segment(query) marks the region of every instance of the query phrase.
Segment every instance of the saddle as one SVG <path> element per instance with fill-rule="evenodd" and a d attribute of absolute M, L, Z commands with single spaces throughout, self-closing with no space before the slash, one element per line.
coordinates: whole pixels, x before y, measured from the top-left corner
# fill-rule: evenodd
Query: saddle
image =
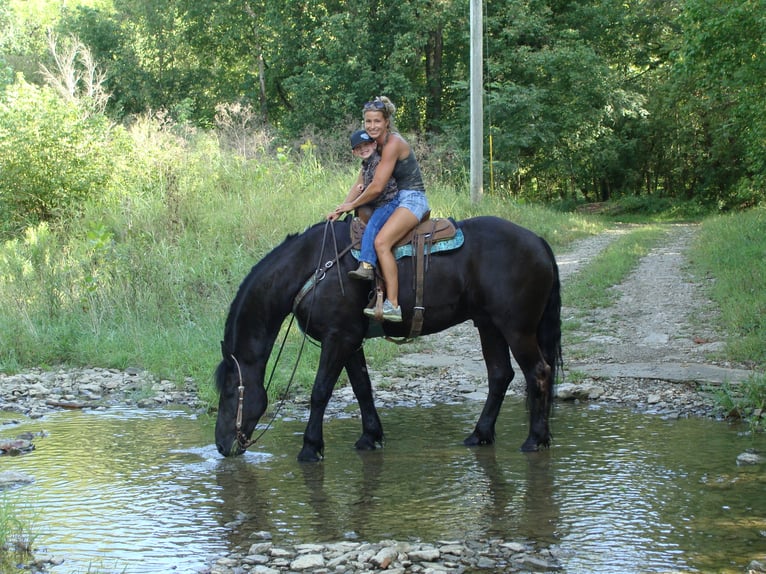
<path fill-rule="evenodd" d="M 422 235 L 428 239 L 427 243 L 432 245 L 441 241 L 451 240 L 456 238 L 457 230 L 452 220 L 445 218 L 436 218 L 432 219 L 428 218 L 421 222 L 414 229 L 395 244 L 394 248 L 395 252 L 398 248 L 414 245 L 417 236 Z M 360 217 L 356 217 L 352 220 L 351 227 L 351 238 L 352 244 L 356 246 L 361 244 L 362 236 L 366 227 L 366 223 Z M 405 253 L 399 257 L 409 255 L 409 253 Z"/>
<path fill-rule="evenodd" d="M 423 298 L 425 277 L 431 253 L 456 249 L 463 244 L 463 232 L 457 228 L 451 219 L 443 218 L 430 219 L 428 213 L 425 219 L 394 245 L 394 255 L 396 259 L 409 256 L 413 257 L 414 272 L 413 277 L 413 288 L 415 292 L 415 301 L 414 312 L 408 339 L 413 339 L 419 336 L 422 330 L 424 309 Z M 375 317 L 378 321 L 382 321 L 382 306 L 384 298 L 384 284 L 381 277 L 376 272 L 376 296 L 372 305 L 376 310 Z M 363 233 L 366 225 L 359 217 L 352 219 L 351 228 L 351 237 L 352 245 L 356 248 L 360 246 Z M 352 249 L 352 253 L 358 258 L 359 252 Z"/>

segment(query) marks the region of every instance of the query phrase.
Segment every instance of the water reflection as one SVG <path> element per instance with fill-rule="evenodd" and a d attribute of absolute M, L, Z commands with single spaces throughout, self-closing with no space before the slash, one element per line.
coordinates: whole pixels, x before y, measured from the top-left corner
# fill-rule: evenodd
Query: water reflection
<path fill-rule="evenodd" d="M 671 421 L 582 405 L 559 405 L 555 417 L 556 442 L 551 450 L 527 455 L 516 450 L 526 433 L 524 406 L 511 401 L 503 407 L 496 446 L 466 450 L 460 442 L 473 426 L 479 405 L 440 406 L 428 409 L 391 409 L 381 414 L 388 438 L 384 450 L 357 453 L 352 446 L 359 432 L 358 419 L 337 420 L 326 423 L 327 458 L 321 464 L 299 464 L 296 460 L 304 423 L 279 422 L 250 453 L 238 458 L 222 459 L 212 446 L 213 421 L 181 410 L 144 411 L 119 409 L 102 412 L 66 412 L 11 428 L 0 428 L 1 436 L 46 430 L 50 433 L 30 455 L 0 458 L 0 471 L 12 469 L 34 475 L 36 483 L 13 491 L 32 500 L 41 510 L 44 529 L 37 543 L 68 560 L 53 572 L 67 573 L 105 565 L 126 573 L 196 571 L 226 550 L 251 545 L 258 531 L 269 531 L 277 543 L 418 538 L 427 541 L 495 537 L 561 547 L 567 571 L 655 572 L 685 570 L 740 572 L 750 560 L 765 558 L 766 475 L 762 467 L 736 467 L 735 456 L 749 447 L 766 451 L 766 436 L 742 437 L 723 424 L 703 420 Z"/>

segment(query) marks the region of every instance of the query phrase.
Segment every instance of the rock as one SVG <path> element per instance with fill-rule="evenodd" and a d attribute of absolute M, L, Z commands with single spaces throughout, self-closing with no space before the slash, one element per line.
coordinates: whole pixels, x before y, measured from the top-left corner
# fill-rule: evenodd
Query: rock
<path fill-rule="evenodd" d="M 548 563 L 548 561 L 542 558 L 533 556 L 524 556 L 523 561 L 524 565 L 535 570 L 548 571 L 561 569 L 553 565 Z"/>
<path fill-rule="evenodd" d="M 249 554 L 264 554 L 269 552 L 273 545 L 271 542 L 263 542 L 261 543 L 256 543 L 251 545 L 249 550 Z"/>
<path fill-rule="evenodd" d="M 418 550 L 409 551 L 408 555 L 411 560 L 419 562 L 432 562 L 439 559 L 440 554 L 438 549 L 426 547 Z"/>
<path fill-rule="evenodd" d="M 757 465 L 764 463 L 764 457 L 755 452 L 745 452 L 738 455 L 736 459 L 737 466 Z"/>
<path fill-rule="evenodd" d="M 254 539 L 265 540 L 272 540 L 272 535 L 270 532 L 266 531 L 256 531 L 252 533 L 251 533 L 249 537 Z"/>
<path fill-rule="evenodd" d="M 324 557 L 320 554 L 303 554 L 290 563 L 290 568 L 294 570 L 313 570 L 319 568 L 323 568 L 325 565 Z"/>
<path fill-rule="evenodd" d="M 291 558 L 294 556 L 294 552 L 278 547 L 274 547 L 269 550 L 269 555 L 274 558 Z"/>
<path fill-rule="evenodd" d="M 33 443 L 29 440 L 20 438 L 15 439 L 5 440 L 0 440 L 0 455 L 7 454 L 12 456 L 30 452 L 35 448 Z"/>
<path fill-rule="evenodd" d="M 34 482 L 34 478 L 31 476 L 21 472 L 9 470 L 11 471 L 6 471 L 0 472 L 0 490 L 24 484 L 29 484 Z"/>
<path fill-rule="evenodd" d="M 463 545 L 455 544 L 446 544 L 439 547 L 439 551 L 442 555 L 445 554 L 450 554 L 456 556 L 461 556 L 465 553 L 466 549 Z"/>
<path fill-rule="evenodd" d="M 398 556 L 398 551 L 393 547 L 383 547 L 371 560 L 371 562 L 378 567 L 383 569 L 387 569 Z"/>
<path fill-rule="evenodd" d="M 604 388 L 599 385 L 591 384 L 562 383 L 556 386 L 555 393 L 556 397 L 562 400 L 590 400 L 597 399 L 605 393 Z"/>
<path fill-rule="evenodd" d="M 248 564 L 255 565 L 263 565 L 267 564 L 271 561 L 268 555 L 262 554 L 250 554 L 243 558 L 243 562 Z"/>
<path fill-rule="evenodd" d="M 524 552 L 526 549 L 525 545 L 519 543 L 513 542 L 508 542 L 500 544 L 500 546 L 505 549 L 512 553 L 517 553 Z"/>

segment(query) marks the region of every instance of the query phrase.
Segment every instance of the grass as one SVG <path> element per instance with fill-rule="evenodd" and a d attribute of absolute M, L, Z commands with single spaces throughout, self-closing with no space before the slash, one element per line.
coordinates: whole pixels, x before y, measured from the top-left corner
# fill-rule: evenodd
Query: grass
<path fill-rule="evenodd" d="M 705 220 L 691 253 L 694 274 L 702 280 L 709 279 L 709 295 L 719 309 L 719 329 L 727 335 L 727 354 L 731 360 L 752 365 L 766 365 L 766 209 L 761 209 L 715 217 Z"/>
<path fill-rule="evenodd" d="M 766 375 L 752 375 L 743 383 L 735 385 L 727 383 L 714 390 L 714 396 L 718 407 L 722 415 L 730 419 L 740 420 L 748 424 L 752 431 L 763 429 L 766 423 Z"/>
<path fill-rule="evenodd" d="M 717 403 L 725 416 L 744 420 L 753 428 L 763 428 L 766 405 L 766 377 L 762 374 L 766 359 L 766 208 L 706 218 L 691 252 L 692 268 L 696 276 L 708 285 L 708 294 L 718 309 L 719 330 L 726 335 L 726 356 L 730 360 L 750 366 L 760 371 L 740 385 L 725 385 L 716 392 Z"/>
<path fill-rule="evenodd" d="M 57 222 L 30 227 L 24 235 L 0 243 L 0 371 L 12 372 L 35 366 L 90 366 L 145 369 L 160 377 L 182 383 L 188 376 L 197 382 L 201 397 L 212 404 L 216 399 L 211 376 L 220 358 L 219 345 L 228 308 L 242 279 L 263 255 L 292 234 L 320 220 L 343 198 L 359 164 L 321 166 L 307 145 L 300 152 L 245 159 L 223 150 L 213 135 L 198 134 L 185 140 L 145 123 L 134 128 L 136 154 L 116 162 L 122 171 L 115 185 Z M 603 227 L 598 218 L 559 212 L 538 205 L 525 206 L 501 197 L 488 196 L 478 205 L 471 204 L 468 189 L 434 181 L 428 183 L 432 214 L 460 218 L 483 214 L 500 215 L 534 230 L 560 249 L 575 239 L 599 232 Z M 273 395 L 281 394 L 302 342 L 297 329 L 287 337 L 286 349 L 277 372 Z M 319 349 L 307 344 L 295 376 L 296 392 L 312 385 Z M 372 368 L 383 368 L 400 349 L 383 341 L 372 341 L 365 347 Z"/>
<path fill-rule="evenodd" d="M 23 510 L 11 493 L 3 492 L 0 496 L 0 572 L 17 572 L 16 564 L 30 559 L 36 536 L 33 532 L 35 523 L 35 517 L 29 518 L 24 516 Z"/>

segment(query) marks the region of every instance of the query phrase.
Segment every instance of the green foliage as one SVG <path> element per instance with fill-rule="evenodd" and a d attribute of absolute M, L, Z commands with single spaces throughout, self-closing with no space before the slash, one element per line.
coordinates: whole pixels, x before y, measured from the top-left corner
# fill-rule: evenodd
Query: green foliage
<path fill-rule="evenodd" d="M 766 181 L 766 149 L 763 143 L 766 132 L 766 120 L 762 111 L 762 103 L 766 95 L 766 87 L 762 81 L 766 70 L 763 54 L 763 38 L 766 33 L 766 13 L 762 0 L 687 0 L 680 21 L 683 31 L 678 64 L 674 67 L 671 84 L 679 101 L 679 111 L 685 126 L 682 150 L 689 155 L 687 186 L 694 185 L 690 192 L 711 204 L 724 208 L 751 206 L 763 200 Z"/>
<path fill-rule="evenodd" d="M 0 93 L 1 95 L 6 86 L 12 83 L 13 75 L 12 69 L 10 65 L 7 61 L 7 55 L 14 41 L 13 35 L 14 21 L 14 16 L 6 2 L 0 2 Z"/>
<path fill-rule="evenodd" d="M 624 196 L 615 200 L 592 204 L 580 205 L 575 202 L 560 202 L 559 208 L 566 211 L 572 209 L 585 212 L 623 223 L 671 222 L 698 221 L 706 216 L 709 212 L 708 208 L 696 201 L 681 201 L 668 197 L 636 196 Z"/>
<path fill-rule="evenodd" d="M 716 402 L 720 411 L 726 418 L 745 421 L 753 431 L 763 430 L 766 418 L 766 376 L 760 375 L 753 375 L 743 382 L 739 384 L 726 383 L 716 390 L 715 395 Z"/>
<path fill-rule="evenodd" d="M 718 308 L 722 330 L 729 335 L 727 339 L 728 353 L 735 361 L 759 365 L 766 362 L 766 259 L 766 210 L 761 208 L 748 211 L 704 220 L 693 251 L 694 272 L 701 276 L 712 276 L 717 279 L 709 286 L 710 295 Z"/>
<path fill-rule="evenodd" d="M 65 103 L 48 88 L 38 88 L 21 80 L 6 91 L 4 100 L 0 104 L 0 172 L 0 235 L 8 236 L 18 233 L 27 226 L 46 221 L 56 221 L 68 213 L 77 211 L 82 202 L 103 192 L 112 179 L 114 167 L 114 152 L 119 151 L 113 144 L 113 131 L 105 117 L 98 115 L 85 117 L 75 105 Z"/>
<path fill-rule="evenodd" d="M 35 526 L 36 518 L 34 514 L 17 502 L 16 497 L 11 496 L 6 492 L 0 492 L 0 572 L 6 572 L 17 571 L 16 567 L 21 562 L 27 561 L 31 556 L 32 547 L 36 536 L 32 531 Z"/>
<path fill-rule="evenodd" d="M 493 0 L 484 3 L 483 37 L 486 144 L 485 178 L 490 193 L 537 201 L 595 202 L 630 197 L 693 202 L 711 211 L 747 207 L 763 202 L 766 173 L 764 102 L 762 42 L 766 26 L 762 0 L 675 0 L 644 2 L 613 0 L 553 1 Z M 403 133 L 416 134 L 434 154 L 432 165 L 458 182 L 468 170 L 469 10 L 462 0 L 416 0 L 395 4 L 364 0 L 350 4 L 338 1 L 258 0 L 213 2 L 193 0 L 80 0 L 62 5 L 46 0 L 11 0 L 8 32 L 0 38 L 2 63 L 36 81 L 40 62 L 47 65 L 44 30 L 52 25 L 61 37 L 74 35 L 90 48 L 98 63 L 108 69 L 109 113 L 121 121 L 157 109 L 204 127 L 213 126 L 220 105 L 250 106 L 256 128 L 266 128 L 284 144 L 292 140 L 320 142 L 332 133 L 346 133 L 359 124 L 360 105 L 375 94 L 388 94 L 400 108 L 396 120 Z"/>

